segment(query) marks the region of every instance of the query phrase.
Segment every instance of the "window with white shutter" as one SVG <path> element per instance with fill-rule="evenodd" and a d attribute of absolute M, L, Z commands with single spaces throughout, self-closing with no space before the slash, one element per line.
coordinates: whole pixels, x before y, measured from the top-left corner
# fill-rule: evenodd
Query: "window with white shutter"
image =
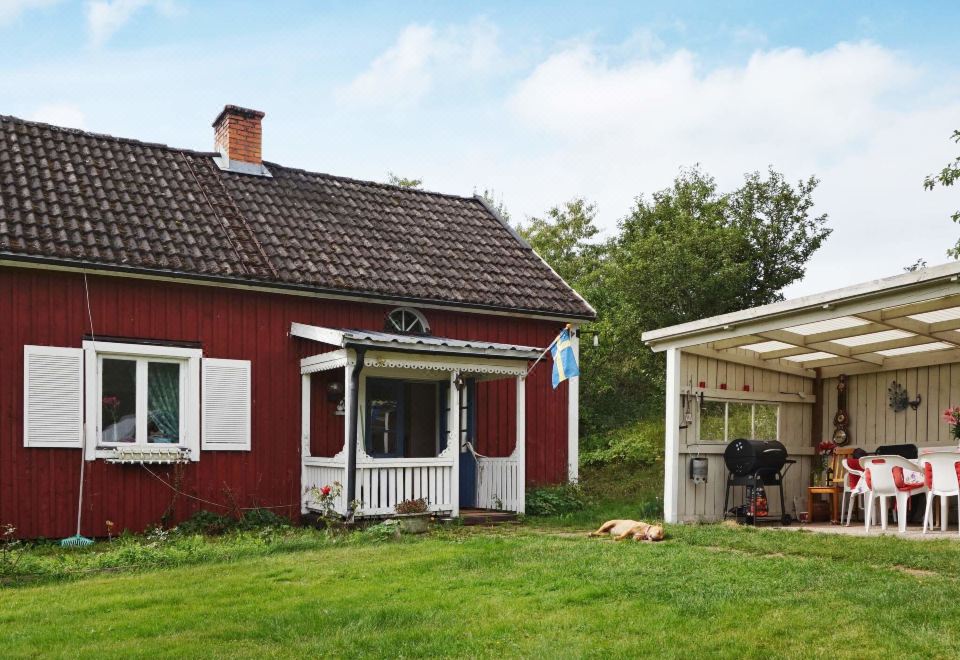
<path fill-rule="evenodd" d="M 243 360 L 204 358 L 202 362 L 202 450 L 251 450 L 251 362 Z"/>
<path fill-rule="evenodd" d="M 83 372 L 84 362 L 83 349 L 26 345 L 24 349 L 24 446 L 29 447 L 45 447 L 78 448 L 82 446 L 83 423 Z"/>

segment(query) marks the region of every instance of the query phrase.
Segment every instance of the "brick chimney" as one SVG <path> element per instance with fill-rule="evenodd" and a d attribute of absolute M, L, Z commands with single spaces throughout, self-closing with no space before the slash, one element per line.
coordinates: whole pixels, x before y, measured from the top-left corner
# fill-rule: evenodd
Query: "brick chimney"
<path fill-rule="evenodd" d="M 222 169 L 252 174 L 268 174 L 262 164 L 262 137 L 261 120 L 265 116 L 263 112 L 227 104 L 214 121 L 212 125 L 215 130 L 215 149 L 221 154 L 217 162 Z"/>

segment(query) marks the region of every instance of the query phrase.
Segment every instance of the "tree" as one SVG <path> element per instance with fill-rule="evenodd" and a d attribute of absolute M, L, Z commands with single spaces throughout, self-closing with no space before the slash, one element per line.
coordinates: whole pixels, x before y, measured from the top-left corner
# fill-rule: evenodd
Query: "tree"
<path fill-rule="evenodd" d="M 422 189 L 423 180 L 421 179 L 407 178 L 401 177 L 390 171 L 388 175 L 387 183 L 398 187 L 414 189 Z"/>
<path fill-rule="evenodd" d="M 583 370 L 581 418 L 586 439 L 647 416 L 662 416 L 664 384 L 664 356 L 652 353 L 640 340 L 644 331 L 780 300 L 784 288 L 804 276 L 806 264 L 830 233 L 826 215 L 814 216 L 812 196 L 818 182 L 814 177 L 792 185 L 776 172 L 746 174 L 743 185 L 730 193 L 721 193 L 714 179 L 696 168 L 682 172 L 670 187 L 637 200 L 630 214 L 619 222 L 617 235 L 598 244 L 594 207 L 579 198 L 550 210 L 543 219 L 534 218 L 521 231 L 536 251 L 595 307 L 599 318 L 587 328 L 600 331 L 600 347 L 585 347 L 581 352 Z"/>
<path fill-rule="evenodd" d="M 951 186 L 960 179 L 960 155 L 944 167 L 939 173 L 928 175 L 924 180 L 924 188 L 927 190 L 932 190 L 938 185 L 946 187 Z M 958 240 L 954 247 L 947 251 L 947 255 L 955 259 L 960 259 L 960 240 Z M 956 143 L 960 143 L 960 130 L 955 130 L 950 138 Z M 960 222 L 960 209 L 951 215 L 951 219 L 955 222 Z"/>
<path fill-rule="evenodd" d="M 570 284 L 578 289 L 589 285 L 588 279 L 594 274 L 601 262 L 606 246 L 594 240 L 600 231 L 595 223 L 596 217 L 596 207 L 579 197 L 548 210 L 545 218 L 531 218 L 526 226 L 517 226 L 518 232 L 551 267 Z"/>

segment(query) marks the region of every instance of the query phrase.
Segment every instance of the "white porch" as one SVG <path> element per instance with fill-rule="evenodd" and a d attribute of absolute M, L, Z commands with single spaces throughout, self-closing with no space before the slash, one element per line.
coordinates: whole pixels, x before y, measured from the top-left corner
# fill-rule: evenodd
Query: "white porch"
<path fill-rule="evenodd" d="M 538 348 L 405 335 L 332 329 L 293 323 L 290 335 L 323 343 L 333 349 L 301 360 L 302 402 L 302 512 L 319 511 L 312 490 L 339 483 L 343 488 L 332 504 L 338 515 L 360 517 L 391 516 L 399 501 L 426 498 L 431 512 L 456 517 L 460 512 L 464 489 L 472 507 L 523 513 L 525 501 L 525 379 L 529 361 L 538 357 Z M 378 401 L 367 393 L 379 383 L 396 381 L 422 387 L 432 385 L 440 393 L 438 409 L 443 419 L 436 425 L 437 439 L 433 455 L 405 456 L 402 448 L 388 446 L 386 432 L 397 433 L 396 428 L 385 428 L 395 421 L 383 422 L 378 431 L 383 437 L 380 455 L 373 451 L 374 412 Z M 515 413 L 517 422 L 512 453 L 501 458 L 479 455 L 468 433 L 471 390 L 469 383 L 512 378 L 516 382 Z M 342 378 L 342 412 L 345 419 L 342 446 L 333 456 L 311 456 L 312 377 L 341 370 Z M 428 421 L 435 409 L 421 397 L 419 404 L 408 406 L 407 417 L 417 416 Z M 464 462 L 475 462 L 475 470 L 465 469 Z M 472 483 L 460 483 L 466 474 Z M 391 448 L 399 455 L 386 455 Z M 425 442 L 417 442 L 422 452 Z"/>

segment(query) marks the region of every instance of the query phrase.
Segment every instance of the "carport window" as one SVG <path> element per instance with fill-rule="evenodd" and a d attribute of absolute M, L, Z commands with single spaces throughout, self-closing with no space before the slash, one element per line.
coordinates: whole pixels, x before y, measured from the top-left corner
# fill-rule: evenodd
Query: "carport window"
<path fill-rule="evenodd" d="M 706 401 L 701 409 L 699 420 L 699 441 L 725 443 L 740 438 L 766 440 L 778 440 L 778 424 L 779 404 L 744 402 Z"/>

